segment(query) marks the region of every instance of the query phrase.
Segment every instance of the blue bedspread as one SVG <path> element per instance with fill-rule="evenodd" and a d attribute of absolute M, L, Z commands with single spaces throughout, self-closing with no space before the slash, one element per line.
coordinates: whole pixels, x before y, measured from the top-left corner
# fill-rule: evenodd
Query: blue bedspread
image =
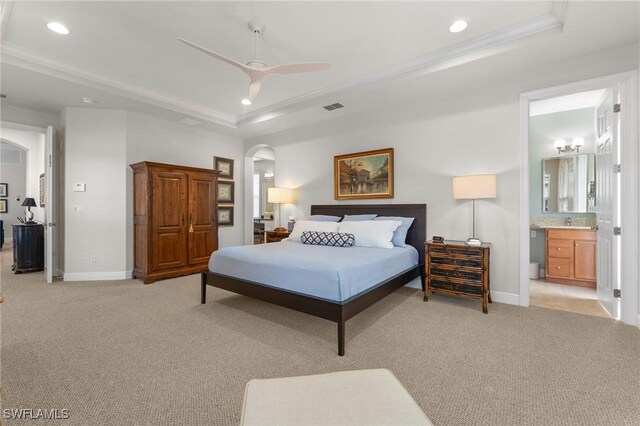
<path fill-rule="evenodd" d="M 411 246 L 388 249 L 351 246 L 347 248 L 309 245 L 287 241 L 248 246 L 239 246 L 222 248 L 212 254 L 209 264 L 210 271 L 220 274 L 235 277 L 302 294 L 333 301 L 342 302 L 418 264 L 418 254 L 415 248 Z"/>

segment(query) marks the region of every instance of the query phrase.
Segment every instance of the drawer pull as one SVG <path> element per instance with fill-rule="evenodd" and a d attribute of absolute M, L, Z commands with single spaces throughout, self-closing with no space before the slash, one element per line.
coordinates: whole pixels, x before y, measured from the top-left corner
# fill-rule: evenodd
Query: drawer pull
<path fill-rule="evenodd" d="M 561 269 L 561 266 L 557 266 L 557 269 Z"/>
<path fill-rule="evenodd" d="M 559 247 L 556 249 L 559 251 L 562 249 Z"/>

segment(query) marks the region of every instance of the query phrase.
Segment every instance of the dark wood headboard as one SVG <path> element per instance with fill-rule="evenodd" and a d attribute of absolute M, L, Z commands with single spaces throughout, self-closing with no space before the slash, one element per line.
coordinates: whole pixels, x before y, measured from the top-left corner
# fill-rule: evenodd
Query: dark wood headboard
<path fill-rule="evenodd" d="M 414 217 L 415 219 L 411 226 L 407 235 L 407 243 L 415 247 L 419 255 L 419 263 L 424 265 L 424 244 L 426 240 L 426 204 L 358 204 L 354 205 L 342 204 L 337 205 L 311 205 L 311 215 L 332 215 L 337 216 L 367 214 L 376 214 L 379 216 L 391 216 Z"/>

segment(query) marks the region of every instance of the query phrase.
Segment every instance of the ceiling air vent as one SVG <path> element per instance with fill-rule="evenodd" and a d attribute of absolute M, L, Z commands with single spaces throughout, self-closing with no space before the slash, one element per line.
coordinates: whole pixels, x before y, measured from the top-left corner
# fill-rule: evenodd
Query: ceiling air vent
<path fill-rule="evenodd" d="M 345 106 L 339 103 L 335 103 L 333 104 L 322 107 L 325 109 L 329 111 L 330 111 L 337 109 L 342 108 Z"/>

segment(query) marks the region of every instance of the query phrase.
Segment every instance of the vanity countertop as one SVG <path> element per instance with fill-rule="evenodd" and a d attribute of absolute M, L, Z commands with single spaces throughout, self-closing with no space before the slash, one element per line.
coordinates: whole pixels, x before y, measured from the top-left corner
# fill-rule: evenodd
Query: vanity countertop
<path fill-rule="evenodd" d="M 578 226 L 556 225 L 531 225 L 530 228 L 533 229 L 568 229 L 587 230 L 591 230 L 591 229 L 595 230 L 595 227 L 589 226 Z"/>

